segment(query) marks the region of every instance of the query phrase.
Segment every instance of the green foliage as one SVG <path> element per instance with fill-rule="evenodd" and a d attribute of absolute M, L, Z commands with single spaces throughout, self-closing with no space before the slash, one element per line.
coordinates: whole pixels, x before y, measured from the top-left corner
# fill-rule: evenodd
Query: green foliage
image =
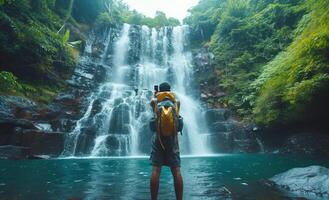
<path fill-rule="evenodd" d="M 12 0 L 10 1 L 6 0 L 0 7 L 0 53 L 1 57 L 0 62 L 0 70 L 5 72 L 1 72 L 1 92 L 24 96 L 35 99 L 37 101 L 42 100 L 51 99 L 51 94 L 42 88 L 48 87 L 55 91 L 65 87 L 64 80 L 71 76 L 72 71 L 75 64 L 72 54 L 68 46 L 68 39 L 69 31 L 62 35 L 57 32 L 65 22 L 54 12 L 56 0 Z"/>
<path fill-rule="evenodd" d="M 256 98 L 256 105 L 254 109 L 257 121 L 262 124 L 267 125 L 273 122 L 280 123 L 282 119 L 286 119 L 286 123 L 299 122 L 310 122 L 319 121 L 328 116 L 328 103 L 329 99 L 328 95 L 329 81 L 329 59 L 328 55 L 329 49 L 329 13 L 325 11 L 329 10 L 329 3 L 326 1 L 316 1 L 310 0 L 307 5 L 312 14 L 306 15 L 296 30 L 301 35 L 297 35 L 293 43 L 288 47 L 286 52 L 279 55 L 272 62 L 265 66 L 264 70 L 257 80 L 254 81 Z M 279 101 L 284 105 L 284 109 L 277 106 Z M 270 115 L 274 112 L 279 115 Z M 276 99 L 276 101 L 271 101 L 271 99 Z"/>
<path fill-rule="evenodd" d="M 191 15 L 183 21 L 190 24 L 195 33 L 192 40 L 197 41 L 201 44 L 207 41 L 206 46 L 209 46 L 214 54 L 216 64 L 214 70 L 216 76 L 211 79 L 213 86 L 212 90 L 216 91 L 225 91 L 226 95 L 217 101 L 223 106 L 228 106 L 236 111 L 241 117 L 250 118 L 255 111 L 257 119 L 266 118 L 266 123 L 274 122 L 277 119 L 282 119 L 288 105 L 286 98 L 281 98 L 283 87 L 276 83 L 286 78 L 282 78 L 268 84 L 279 86 L 274 89 L 269 90 L 260 94 L 260 90 L 268 78 L 278 73 L 273 70 L 277 67 L 278 60 L 273 58 L 285 59 L 285 50 L 299 33 L 304 30 L 298 25 L 299 21 L 303 22 L 303 28 L 307 24 L 309 20 L 305 19 L 306 7 L 304 1 L 300 0 L 282 1 L 284 0 L 225 0 L 221 1 L 203 0 L 190 11 Z M 274 109 L 266 113 L 270 104 L 273 104 Z M 203 30 L 212 30 L 205 36 Z M 255 105 L 260 104 L 265 106 L 261 108 Z M 208 28 L 209 26 L 216 27 L 215 29 Z M 263 65 L 269 65 L 265 69 Z M 267 116 L 262 118 L 262 114 Z"/>
<path fill-rule="evenodd" d="M 22 86 L 17 82 L 17 77 L 15 77 L 12 73 L 4 71 L 0 71 L 0 92 L 3 93 L 10 93 L 22 90 Z"/>
<path fill-rule="evenodd" d="M 70 30 L 66 30 L 64 36 L 63 35 L 63 40 L 62 44 L 65 45 L 68 43 L 70 36 Z"/>
<path fill-rule="evenodd" d="M 115 26 L 124 23 L 139 25 L 145 25 L 151 27 L 171 26 L 175 26 L 180 25 L 179 19 L 171 18 L 167 18 L 164 12 L 156 11 L 156 16 L 153 18 L 147 17 L 139 13 L 135 10 L 130 10 L 128 6 L 121 1 L 118 0 L 108 1 L 108 3 L 104 3 L 104 1 L 96 0 L 95 4 L 99 6 L 96 7 L 98 8 L 90 9 L 89 8 L 90 1 L 83 1 L 76 3 L 76 7 L 74 10 L 74 14 L 77 15 L 77 19 L 86 21 L 89 23 L 95 23 L 97 27 Z M 96 19 L 95 21 L 91 21 L 83 18 L 81 16 L 89 16 L 96 16 L 92 19 Z M 107 6 L 100 6 L 105 5 Z"/>
<path fill-rule="evenodd" d="M 96 26 L 100 27 L 105 26 L 105 27 L 108 26 L 112 26 L 116 25 L 118 20 L 116 20 L 112 17 L 110 15 L 108 12 L 103 12 L 99 14 L 96 20 Z"/>
<path fill-rule="evenodd" d="M 99 15 L 100 13 L 108 11 L 105 6 L 105 0 L 75 0 L 73 5 L 72 12 L 72 17 L 78 21 L 79 23 L 92 24 L 93 24 Z M 113 1 L 108 1 L 111 2 Z M 62 0 L 64 1 L 66 0 Z"/>
<path fill-rule="evenodd" d="M 134 10 L 132 11 L 128 10 L 124 10 L 126 11 L 122 12 L 123 20 L 125 23 L 132 24 L 141 25 L 145 25 L 149 27 L 153 27 L 172 26 L 176 26 L 180 25 L 180 24 L 179 20 L 171 17 L 169 19 L 165 14 L 165 13 L 158 11 L 156 12 L 156 16 L 153 18 L 147 17 L 141 14 Z"/>
<path fill-rule="evenodd" d="M 191 15 L 187 17 L 183 20 L 184 24 L 188 24 L 192 27 L 191 38 L 195 45 L 204 41 L 208 41 L 213 34 L 215 30 L 216 26 L 218 22 L 218 19 L 222 13 L 221 12 L 222 7 L 226 5 L 226 0 L 222 1 L 214 0 L 201 0 L 198 5 L 189 10 L 190 14 Z"/>
<path fill-rule="evenodd" d="M 0 94 L 7 94 L 27 97 L 37 102 L 42 103 L 49 103 L 54 98 L 56 94 L 60 89 L 55 87 L 43 86 L 37 86 L 26 83 L 24 83 L 18 82 L 18 79 L 13 73 L 4 71 L 0 71 Z"/>
<path fill-rule="evenodd" d="M 74 0 L 55 0 L 54 5 L 54 9 L 57 14 L 65 20 L 66 20 L 70 17 L 71 17 L 72 10 L 73 6 Z M 37 1 L 41 2 L 45 0 L 35 0 L 33 1 Z"/>

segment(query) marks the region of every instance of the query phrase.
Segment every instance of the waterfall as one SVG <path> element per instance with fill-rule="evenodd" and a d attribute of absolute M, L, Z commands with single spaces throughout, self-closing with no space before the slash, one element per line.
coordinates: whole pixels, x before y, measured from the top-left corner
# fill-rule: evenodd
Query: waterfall
<path fill-rule="evenodd" d="M 103 40 L 103 48 L 101 58 L 95 62 L 102 65 L 107 69 L 107 76 L 89 96 L 86 110 L 82 117 L 78 120 L 75 129 L 65 138 L 65 145 L 64 156 L 111 156 L 144 155 L 149 153 L 153 133 L 149 130 L 148 123 L 153 114 L 149 103 L 153 93 L 153 86 L 165 81 L 171 83 L 173 91 L 181 102 L 181 114 L 184 119 L 184 130 L 182 136 L 179 137 L 182 154 L 206 154 L 211 153 L 207 140 L 207 128 L 201 114 L 202 109 L 199 103 L 193 96 L 198 95 L 193 93 L 193 74 L 192 55 L 188 48 L 188 26 L 162 27 L 157 29 L 148 27 L 124 24 L 118 34 L 107 33 Z M 80 59 L 93 60 L 92 49 L 93 44 L 89 41 L 86 55 Z"/>

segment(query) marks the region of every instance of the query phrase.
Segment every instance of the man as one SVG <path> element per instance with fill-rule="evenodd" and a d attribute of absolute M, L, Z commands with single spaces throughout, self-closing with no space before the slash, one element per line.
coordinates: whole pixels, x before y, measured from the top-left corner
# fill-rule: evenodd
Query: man
<path fill-rule="evenodd" d="M 168 124 L 164 124 L 160 127 L 158 120 L 157 123 L 157 133 L 154 135 L 152 143 L 152 149 L 150 158 L 153 168 L 150 181 L 151 199 L 156 200 L 157 198 L 159 186 L 159 179 L 161 171 L 162 166 L 166 166 L 170 167 L 174 180 L 174 184 L 176 196 L 176 200 L 182 200 L 183 192 L 183 181 L 180 169 L 180 153 L 179 149 L 177 129 L 175 129 L 170 133 L 165 133 L 166 130 L 171 130 L 170 127 L 162 127 L 164 126 L 168 126 Z M 151 105 L 156 116 L 156 118 L 160 118 L 158 112 L 162 109 L 160 103 L 165 101 L 170 105 L 174 105 L 176 109 L 173 109 L 175 114 L 179 115 L 179 101 L 175 98 L 175 94 L 170 91 L 170 85 L 165 82 L 159 85 L 160 91 L 155 90 L 155 97 L 151 100 Z M 165 106 L 166 108 L 162 107 L 167 110 L 168 106 Z"/>

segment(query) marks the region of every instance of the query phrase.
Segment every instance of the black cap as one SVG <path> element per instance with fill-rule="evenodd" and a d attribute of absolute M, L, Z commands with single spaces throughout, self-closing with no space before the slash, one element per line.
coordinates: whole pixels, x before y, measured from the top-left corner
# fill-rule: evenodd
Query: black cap
<path fill-rule="evenodd" d="M 164 82 L 160 84 L 159 88 L 160 92 L 169 91 L 170 91 L 171 87 L 169 83 L 165 82 Z"/>

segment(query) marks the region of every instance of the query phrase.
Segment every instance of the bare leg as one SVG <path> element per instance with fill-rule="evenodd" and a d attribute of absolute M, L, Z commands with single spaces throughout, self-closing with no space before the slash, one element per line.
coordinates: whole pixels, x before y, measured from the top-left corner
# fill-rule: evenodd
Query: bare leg
<path fill-rule="evenodd" d="M 150 182 L 151 198 L 153 200 L 157 200 L 158 191 L 159 187 L 159 179 L 161 171 L 161 165 L 160 167 L 156 166 L 153 166 L 152 174 L 151 177 Z"/>
<path fill-rule="evenodd" d="M 177 200 L 182 200 L 183 194 L 183 180 L 180 169 L 179 167 L 174 167 L 176 168 L 171 168 L 171 171 L 174 178 L 174 182 L 176 197 Z"/>

